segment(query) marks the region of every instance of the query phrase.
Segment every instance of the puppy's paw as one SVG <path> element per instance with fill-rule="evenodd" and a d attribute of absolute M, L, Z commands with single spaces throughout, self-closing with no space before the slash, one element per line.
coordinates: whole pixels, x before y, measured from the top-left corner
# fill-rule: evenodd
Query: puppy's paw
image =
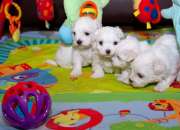
<path fill-rule="evenodd" d="M 163 92 L 169 87 L 165 86 L 157 85 L 154 89 L 156 92 Z"/>
<path fill-rule="evenodd" d="M 92 74 L 91 77 L 94 78 L 103 78 L 104 77 L 104 73 L 96 73 L 96 72 Z"/>
<path fill-rule="evenodd" d="M 126 84 L 129 84 L 129 77 L 126 77 L 126 76 L 122 74 L 118 76 L 117 80 Z"/>
<path fill-rule="evenodd" d="M 129 72 L 128 71 L 124 71 L 118 76 L 117 80 L 126 84 L 129 84 Z"/>
<path fill-rule="evenodd" d="M 81 71 L 77 70 L 74 70 L 72 71 L 70 77 L 71 75 L 71 79 L 76 79 L 81 75 Z"/>

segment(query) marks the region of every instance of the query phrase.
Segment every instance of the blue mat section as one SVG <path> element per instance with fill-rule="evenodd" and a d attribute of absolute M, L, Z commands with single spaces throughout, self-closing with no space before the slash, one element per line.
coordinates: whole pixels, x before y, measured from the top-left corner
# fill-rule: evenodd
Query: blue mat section
<path fill-rule="evenodd" d="M 54 44 L 61 43 L 61 41 L 60 40 L 52 39 L 33 39 L 31 40 L 22 40 L 18 42 L 11 42 L 5 43 L 0 45 L 0 64 L 4 63 L 7 59 L 11 51 L 17 48 L 24 46 L 38 45 L 43 44 Z"/>
<path fill-rule="evenodd" d="M 4 63 L 7 59 L 11 51 L 17 48 L 25 46 L 37 45 L 46 44 L 54 44 L 61 43 L 61 41 L 58 35 L 58 32 L 54 31 L 29 31 L 27 32 L 23 32 L 21 35 L 21 40 L 18 42 L 13 42 L 9 36 L 7 35 L 3 36 L 0 40 L 0 64 Z"/>

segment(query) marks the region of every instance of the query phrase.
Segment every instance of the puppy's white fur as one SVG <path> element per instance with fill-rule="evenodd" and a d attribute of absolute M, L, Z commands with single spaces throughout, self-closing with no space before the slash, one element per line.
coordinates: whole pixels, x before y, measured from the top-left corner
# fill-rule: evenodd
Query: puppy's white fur
<path fill-rule="evenodd" d="M 60 47 L 57 52 L 56 55 L 56 63 L 62 67 L 63 68 L 72 68 L 72 47 L 68 46 L 60 46 Z"/>
<path fill-rule="evenodd" d="M 150 44 L 149 46 L 148 43 L 144 41 L 139 41 L 136 37 L 128 35 L 126 38 L 127 39 L 122 40 L 118 46 L 115 52 L 115 54 L 112 59 L 113 63 L 113 66 L 121 70 L 121 74 L 118 75 L 118 80 L 123 82 L 127 84 L 129 84 L 130 69 L 130 65 L 139 54 L 145 51 L 150 48 Z"/>
<path fill-rule="evenodd" d="M 63 68 L 72 68 L 72 47 L 68 46 L 66 46 L 60 45 L 60 46 L 57 52 L 56 53 L 55 60 L 46 60 L 46 63 L 54 66 L 59 66 Z"/>
<path fill-rule="evenodd" d="M 92 61 L 92 46 L 95 46 L 92 44 L 95 44 L 95 32 L 101 27 L 101 23 L 100 25 L 99 21 L 91 19 L 90 17 L 80 17 L 75 23 L 73 27 L 73 40 L 72 57 L 73 69 L 71 73 L 71 77 L 75 78 L 76 77 L 80 76 L 82 72 L 82 67 L 85 66 L 91 65 Z"/>
<path fill-rule="evenodd" d="M 166 34 L 164 34 L 164 35 L 158 38 L 155 42 L 155 43 L 152 47 L 152 48 L 141 54 L 135 59 L 131 66 L 131 71 L 130 80 L 133 86 L 138 87 L 143 87 L 149 84 L 150 83 L 157 83 L 156 87 L 155 85 L 155 90 L 159 92 L 166 90 L 175 79 L 177 75 L 177 71 L 179 62 L 179 54 L 178 52 L 176 40 L 174 35 Z"/>
<path fill-rule="evenodd" d="M 96 32 L 96 43 L 94 47 L 95 53 L 93 56 L 93 63 L 92 65 L 93 69 L 93 73 L 92 77 L 95 78 L 102 78 L 104 76 L 104 72 L 109 73 L 113 73 L 114 71 L 112 63 L 112 57 L 114 56 L 115 52 L 116 49 L 118 45 L 122 39 L 123 37 L 124 39 L 124 34 L 120 28 L 118 27 L 104 27 L 100 29 Z"/>

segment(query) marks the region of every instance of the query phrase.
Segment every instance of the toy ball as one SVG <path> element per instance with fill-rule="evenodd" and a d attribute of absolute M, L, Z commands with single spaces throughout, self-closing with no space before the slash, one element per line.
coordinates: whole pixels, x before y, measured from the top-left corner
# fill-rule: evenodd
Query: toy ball
<path fill-rule="evenodd" d="M 51 107 L 51 99 L 48 93 L 45 88 L 41 86 L 34 82 L 21 82 L 19 83 L 7 90 L 3 98 L 2 105 L 2 112 L 4 117 L 9 124 L 14 127 L 21 129 L 31 129 L 36 128 L 43 124 L 45 122 L 48 117 Z"/>

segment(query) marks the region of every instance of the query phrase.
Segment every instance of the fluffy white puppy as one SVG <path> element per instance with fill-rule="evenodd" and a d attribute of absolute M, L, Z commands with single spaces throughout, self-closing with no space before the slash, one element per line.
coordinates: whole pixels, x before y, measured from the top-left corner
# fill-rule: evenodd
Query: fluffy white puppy
<path fill-rule="evenodd" d="M 127 84 L 129 84 L 130 69 L 130 65 L 139 54 L 145 51 L 150 48 L 150 45 L 145 41 L 140 41 L 134 36 L 132 36 L 128 35 L 125 39 L 121 41 L 117 48 L 115 52 L 115 54 L 112 59 L 113 63 L 113 66 L 120 70 L 121 72 L 118 76 L 118 80 Z"/>
<path fill-rule="evenodd" d="M 55 60 L 50 60 L 50 59 L 45 61 L 46 63 L 54 66 L 59 66 L 63 68 L 72 68 L 72 47 L 68 46 L 60 45 L 60 46 L 56 53 Z"/>
<path fill-rule="evenodd" d="M 92 78 L 100 78 L 104 76 L 104 72 L 109 73 L 113 73 L 114 71 L 112 63 L 112 57 L 114 56 L 115 52 L 116 49 L 118 45 L 122 39 L 123 37 L 124 39 L 124 34 L 120 28 L 118 27 L 104 27 L 100 29 L 96 32 L 96 43 L 94 47 L 94 53 L 95 53 L 93 57 L 93 63 L 92 65 L 93 69 L 93 73 Z"/>
<path fill-rule="evenodd" d="M 131 84 L 135 87 L 143 87 L 149 84 L 150 83 L 157 83 L 156 87 L 155 85 L 155 90 L 159 92 L 166 90 L 175 79 L 177 75 L 177 71 L 179 59 L 179 55 L 177 47 L 176 39 L 174 35 L 166 34 L 157 39 L 151 49 L 139 55 L 134 61 L 131 66 L 131 71 L 130 80 Z"/>
<path fill-rule="evenodd" d="M 82 67 L 85 66 L 91 65 L 92 61 L 92 46 L 95 46 L 92 44 L 95 44 L 95 33 L 101 26 L 101 25 L 98 21 L 93 19 L 89 17 L 80 17 L 75 23 L 73 27 L 73 42 L 72 55 L 72 59 L 73 69 L 71 73 L 71 77 L 74 78 L 76 78 L 81 75 L 82 71 Z"/>
<path fill-rule="evenodd" d="M 73 42 L 74 40 L 73 46 L 66 46 L 60 45 L 60 46 L 56 54 L 55 61 L 53 60 L 46 60 L 46 63 L 56 66 L 59 66 L 63 68 L 72 68 L 73 66 L 73 70 L 71 74 L 72 77 L 76 77 L 80 75 L 81 73 L 81 67 L 84 66 L 89 65 L 92 61 L 92 45 L 94 42 L 94 35 L 98 28 L 99 29 L 101 27 L 101 23 L 99 21 L 91 19 L 90 17 L 80 17 L 75 23 L 73 27 Z"/>
<path fill-rule="evenodd" d="M 58 65 L 63 68 L 72 68 L 72 47 L 68 46 L 65 46 L 61 45 L 56 54 L 56 59 L 55 60 L 57 65 Z"/>

